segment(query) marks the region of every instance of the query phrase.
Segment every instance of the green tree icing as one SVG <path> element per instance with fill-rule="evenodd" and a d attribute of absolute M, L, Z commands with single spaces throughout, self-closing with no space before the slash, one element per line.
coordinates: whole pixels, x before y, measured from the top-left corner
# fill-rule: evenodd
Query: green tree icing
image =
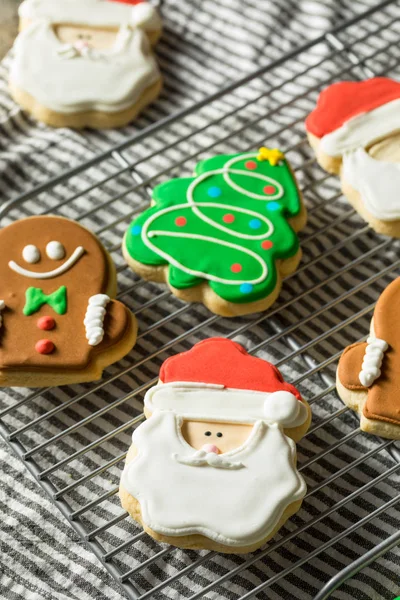
<path fill-rule="evenodd" d="M 276 165 L 275 160 L 261 159 L 261 154 L 253 153 L 216 156 L 199 163 L 195 170 L 195 177 L 174 179 L 157 186 L 153 196 L 155 203 L 132 222 L 127 232 L 125 241 L 127 250 L 131 257 L 142 264 L 156 266 L 169 264 L 169 282 L 174 288 L 183 289 L 197 285 L 206 280 L 217 295 L 228 301 L 236 303 L 246 303 L 264 298 L 272 292 L 277 282 L 276 260 L 289 258 L 295 255 L 299 248 L 298 237 L 288 222 L 288 218 L 298 215 L 301 209 L 301 200 L 293 174 L 283 156 Z"/>

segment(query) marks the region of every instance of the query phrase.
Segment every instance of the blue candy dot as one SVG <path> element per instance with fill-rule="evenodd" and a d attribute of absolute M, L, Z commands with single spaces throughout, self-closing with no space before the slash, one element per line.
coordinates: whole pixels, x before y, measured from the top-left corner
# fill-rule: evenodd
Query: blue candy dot
<path fill-rule="evenodd" d="M 272 202 L 268 202 L 266 205 L 267 210 L 276 211 L 280 209 L 280 203 L 271 201 Z"/>
<path fill-rule="evenodd" d="M 258 229 L 260 228 L 262 224 L 260 220 L 258 219 L 252 219 L 251 221 L 250 219 L 249 225 L 251 229 Z"/>
<path fill-rule="evenodd" d="M 253 290 L 253 285 L 249 283 L 244 283 L 240 285 L 240 291 L 244 294 L 248 294 L 252 292 Z"/>
<path fill-rule="evenodd" d="M 139 225 L 134 225 L 131 229 L 132 236 L 133 235 L 139 235 L 141 233 L 142 227 Z"/>
<path fill-rule="evenodd" d="M 222 189 L 216 186 L 211 186 L 207 191 L 208 195 L 213 198 L 216 198 L 221 196 L 222 194 Z"/>

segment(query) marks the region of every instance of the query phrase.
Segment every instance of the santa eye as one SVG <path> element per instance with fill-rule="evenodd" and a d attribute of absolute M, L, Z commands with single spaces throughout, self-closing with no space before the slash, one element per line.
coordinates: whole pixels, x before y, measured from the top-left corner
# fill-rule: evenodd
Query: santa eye
<path fill-rule="evenodd" d="M 220 432 L 217 432 L 216 436 L 220 438 L 221 437 L 224 435 Z"/>
<path fill-rule="evenodd" d="M 46 253 L 49 258 L 53 260 L 60 260 L 64 258 L 65 256 L 65 249 L 63 245 L 59 242 L 57 241 L 52 241 L 47 244 L 46 249 Z"/>
<path fill-rule="evenodd" d="M 203 434 L 206 436 L 211 436 L 211 434 L 212 436 L 211 431 L 207 431 Z"/>
<path fill-rule="evenodd" d="M 22 256 L 25 261 L 31 264 L 34 264 L 40 261 L 41 255 L 39 249 L 34 245 L 30 244 L 26 246 L 25 246 L 22 252 Z"/>

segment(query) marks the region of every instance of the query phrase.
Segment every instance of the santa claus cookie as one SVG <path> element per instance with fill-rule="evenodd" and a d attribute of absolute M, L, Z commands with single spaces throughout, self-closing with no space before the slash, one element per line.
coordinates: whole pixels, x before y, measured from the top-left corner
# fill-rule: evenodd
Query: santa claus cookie
<path fill-rule="evenodd" d="M 154 205 L 133 221 L 125 236 L 123 247 L 124 256 L 132 269 L 147 279 L 168 283 L 173 293 L 183 300 L 203 302 L 211 311 L 224 316 L 234 316 L 264 310 L 274 302 L 280 291 L 282 278 L 296 269 L 301 257 L 297 233 L 306 223 L 306 212 L 294 175 L 282 152 L 261 147 L 258 152 L 217 156 L 198 163 L 193 178 L 174 179 L 155 187 L 153 195 Z"/>
<path fill-rule="evenodd" d="M 339 395 L 348 407 L 360 413 L 360 427 L 364 431 L 390 439 L 400 439 L 400 277 L 392 282 L 381 295 L 375 308 L 371 326 L 370 335 L 365 343 L 356 343 L 346 348 L 340 359 L 337 374 L 337 388 Z"/>
<path fill-rule="evenodd" d="M 256 550 L 272 537 L 290 516 L 298 511 L 306 491 L 305 483 L 296 468 L 296 441 L 302 437 L 309 427 L 311 411 L 296 388 L 284 381 L 278 369 L 269 363 L 250 355 L 237 342 L 215 337 L 198 343 L 190 350 L 166 360 L 161 368 L 159 383 L 148 391 L 145 397 L 145 412 L 147 420 L 135 430 L 121 480 L 120 495 L 123 506 L 154 539 L 184 548 L 209 549 L 229 553 L 243 553 Z"/>
<path fill-rule="evenodd" d="M 112 299 L 116 292 L 116 274 L 111 258 L 94 235 L 73 221 L 61 217 L 44 216 L 28 218 L 14 223 L 0 230 L 0 311 L 0 385 L 33 387 L 91 381 L 100 378 L 105 367 L 120 359 L 132 349 L 136 339 L 136 319 L 124 305 Z"/>
<path fill-rule="evenodd" d="M 19 9 L 21 31 L 14 44 L 14 58 L 10 73 L 10 90 L 15 101 L 39 120 L 56 127 L 85 127 L 106 128 L 123 126 L 133 119 L 143 108 L 157 97 L 161 88 L 161 76 L 151 49 L 151 43 L 156 43 L 161 31 L 161 22 L 155 9 L 148 3 L 129 0 L 114 1 L 108 0 L 24 0 Z"/>
<path fill-rule="evenodd" d="M 333 84 L 320 94 L 316 109 L 307 117 L 306 126 L 309 140 L 322 167 L 331 173 L 340 173 L 343 192 L 357 211 L 377 232 L 400 238 L 400 196 L 398 192 L 400 184 L 400 84 L 388 78 L 374 78 L 361 82 L 342 82 Z"/>

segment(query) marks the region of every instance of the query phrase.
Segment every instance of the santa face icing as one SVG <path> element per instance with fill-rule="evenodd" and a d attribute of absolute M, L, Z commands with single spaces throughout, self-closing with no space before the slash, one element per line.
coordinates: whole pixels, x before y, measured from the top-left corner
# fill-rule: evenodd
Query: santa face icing
<path fill-rule="evenodd" d="M 106 253 L 97 239 L 87 230 L 76 223 L 63 218 L 47 216 L 26 218 L 0 230 L 0 283 L 1 313 L 0 372 L 35 369 L 37 372 L 60 368 L 64 371 L 84 369 L 94 357 L 119 343 L 131 328 L 131 320 L 128 310 L 121 304 L 111 299 L 110 295 L 115 293 L 115 276 Z"/>
<path fill-rule="evenodd" d="M 399 394 L 400 382 L 400 321 L 399 314 L 400 292 L 400 278 L 396 278 L 382 293 L 375 307 L 371 333 L 366 343 L 357 343 L 350 346 L 345 350 L 340 360 L 338 370 L 338 380 L 345 390 L 352 393 L 352 400 L 351 407 L 356 408 L 363 418 L 360 425 L 362 429 L 370 421 L 377 423 L 391 425 L 396 427 L 397 435 L 389 437 L 400 437 L 400 398 Z M 382 430 L 379 434 L 385 436 L 388 431 Z"/>
<path fill-rule="evenodd" d="M 162 184 L 155 188 L 153 195 L 155 204 L 134 220 L 126 234 L 124 249 L 127 259 L 153 267 L 169 265 L 168 282 L 173 288 L 184 290 L 198 285 L 206 281 L 215 294 L 227 302 L 244 304 L 263 299 L 273 292 L 277 284 L 278 276 L 276 260 L 293 258 L 299 251 L 298 237 L 287 220 L 298 215 L 302 209 L 301 198 L 292 172 L 281 151 L 263 148 L 258 152 L 217 156 L 197 164 L 194 178 L 176 179 Z"/>
<path fill-rule="evenodd" d="M 29 23 L 20 34 L 15 43 L 15 55 L 10 74 L 11 85 L 28 94 L 39 104 L 57 113 L 66 114 L 97 110 L 106 113 L 120 112 L 134 105 L 148 88 L 160 80 L 159 70 L 152 54 L 145 30 L 147 25 L 151 26 L 160 25 L 154 9 L 147 5 L 130 6 L 114 2 L 95 0 L 65 0 L 55 2 L 51 0 L 26 0 L 20 7 L 20 17 Z"/>
<path fill-rule="evenodd" d="M 385 160 L 377 149 L 377 144 L 396 135 L 400 129 L 400 84 L 387 78 L 375 78 L 362 82 L 344 82 L 333 84 L 320 94 L 316 109 L 307 117 L 306 126 L 308 132 L 319 139 L 320 151 L 330 157 L 342 157 L 342 178 L 359 193 L 367 211 L 376 219 L 389 222 L 400 219 L 400 199 L 397 186 L 400 182 L 400 165 L 392 161 Z"/>
<path fill-rule="evenodd" d="M 160 535 L 173 537 L 200 534 L 218 544 L 234 549 L 260 545 L 275 530 L 285 511 L 293 503 L 302 499 L 306 491 L 305 483 L 295 468 L 296 450 L 294 441 L 284 434 L 283 428 L 307 427 L 310 412 L 296 389 L 283 381 L 279 371 L 264 361 L 250 356 L 240 345 L 228 340 L 215 338 L 199 343 L 190 351 L 167 360 L 160 371 L 160 383 L 147 393 L 145 399 L 146 413 L 152 415 L 132 434 L 136 455 L 124 468 L 121 486 L 140 503 L 141 519 L 145 527 Z"/>

